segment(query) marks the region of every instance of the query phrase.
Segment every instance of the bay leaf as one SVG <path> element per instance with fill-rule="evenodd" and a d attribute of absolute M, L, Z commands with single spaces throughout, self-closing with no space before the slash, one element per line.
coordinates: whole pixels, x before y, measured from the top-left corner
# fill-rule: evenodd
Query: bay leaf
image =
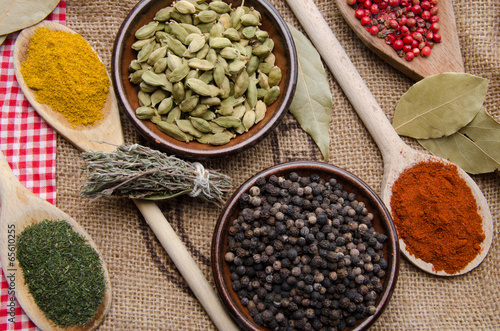
<path fill-rule="evenodd" d="M 329 131 L 333 105 L 329 82 L 319 54 L 308 38 L 293 26 L 289 25 L 294 41 L 296 47 L 298 59 L 298 77 L 296 91 L 289 110 L 297 120 L 303 130 L 309 134 L 318 146 L 325 160 L 328 160 L 329 154 L 329 142 L 330 138 Z"/>
<path fill-rule="evenodd" d="M 61 0 L 0 0 L 0 8 L 2 8 L 0 15 L 0 35 L 5 35 L 25 28 L 40 22 L 52 12 L 60 1 Z"/>
<path fill-rule="evenodd" d="M 471 174 L 489 173 L 500 169 L 500 124 L 488 114 L 483 107 L 475 118 L 466 126 L 456 133 L 449 136 L 435 139 L 420 139 L 418 141 L 422 146 L 433 154 L 449 160 L 459 166 L 467 172 Z"/>
<path fill-rule="evenodd" d="M 443 73 L 424 78 L 408 89 L 396 106 L 393 122 L 393 126 L 398 134 L 418 139 L 438 138 L 453 134 L 470 122 L 480 110 L 484 101 L 487 90 L 488 80 L 483 78 L 463 73 Z"/>

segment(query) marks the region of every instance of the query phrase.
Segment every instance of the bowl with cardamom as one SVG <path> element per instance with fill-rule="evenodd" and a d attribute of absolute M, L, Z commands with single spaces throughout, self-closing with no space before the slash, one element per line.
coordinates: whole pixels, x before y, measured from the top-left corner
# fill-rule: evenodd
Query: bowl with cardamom
<path fill-rule="evenodd" d="M 355 175 L 339 167 L 315 161 L 296 161 L 277 165 L 261 171 L 242 184 L 228 200 L 217 221 L 212 242 L 212 267 L 215 284 L 220 297 L 230 314 L 243 330 L 284 330 L 293 329 L 316 330 L 324 329 L 343 330 L 366 330 L 379 318 L 390 300 L 397 280 L 399 265 L 399 254 L 397 234 L 389 212 L 377 194 L 365 183 Z"/>
<path fill-rule="evenodd" d="M 213 1 L 183 0 L 178 1 L 142 0 L 132 10 L 122 24 L 115 40 L 112 58 L 112 80 L 120 107 L 137 131 L 156 148 L 190 159 L 202 159 L 219 158 L 239 153 L 257 144 L 276 128 L 287 112 L 295 91 L 297 78 L 297 57 L 294 42 L 286 23 L 275 8 L 266 0 Z"/>

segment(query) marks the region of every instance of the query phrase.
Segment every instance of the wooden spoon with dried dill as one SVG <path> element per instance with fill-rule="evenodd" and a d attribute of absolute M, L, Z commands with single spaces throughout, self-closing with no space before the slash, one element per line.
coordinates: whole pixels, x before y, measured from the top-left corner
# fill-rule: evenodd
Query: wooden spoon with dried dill
<path fill-rule="evenodd" d="M 76 221 L 59 209 L 31 192 L 22 185 L 13 174 L 3 154 L 0 151 L 0 240 L 2 244 L 0 248 L 1 260 L 4 273 L 9 283 L 9 295 L 13 291 L 17 300 L 31 320 L 42 330 L 92 330 L 101 324 L 111 305 L 111 285 L 106 265 L 92 239 Z M 15 298 L 11 295 L 9 302 Z"/>

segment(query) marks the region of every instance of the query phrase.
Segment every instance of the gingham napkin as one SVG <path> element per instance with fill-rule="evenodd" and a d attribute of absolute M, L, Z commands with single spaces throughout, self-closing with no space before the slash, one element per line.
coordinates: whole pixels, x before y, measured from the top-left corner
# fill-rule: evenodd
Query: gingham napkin
<path fill-rule="evenodd" d="M 0 48 L 0 148 L 10 165 L 14 173 L 23 185 L 34 193 L 52 204 L 56 204 L 56 134 L 38 115 L 24 96 L 15 78 L 13 62 L 13 51 L 18 32 L 8 36 Z M 9 288 L 16 285 L 10 286 L 2 272 L 0 306 L 0 330 L 36 330 L 35 325 L 30 321 L 14 298 Z M 66 22 L 66 1 L 62 0 L 46 19 L 63 24 Z"/>

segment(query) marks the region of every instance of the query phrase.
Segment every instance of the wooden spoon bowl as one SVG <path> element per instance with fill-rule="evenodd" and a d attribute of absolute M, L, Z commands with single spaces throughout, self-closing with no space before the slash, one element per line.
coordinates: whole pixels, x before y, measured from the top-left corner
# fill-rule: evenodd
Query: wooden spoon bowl
<path fill-rule="evenodd" d="M 441 27 L 439 31 L 442 37 L 442 42 L 435 45 L 430 56 L 426 58 L 418 56 L 412 61 L 408 61 L 400 57 L 392 47 L 386 44 L 385 40 L 376 36 L 371 35 L 354 15 L 354 9 L 348 5 L 346 0 L 335 0 L 340 12 L 347 23 L 364 44 L 384 60 L 395 68 L 414 80 L 418 80 L 431 75 L 446 72 L 464 72 L 464 66 L 461 54 L 452 1 L 441 1 L 438 3 L 439 11 L 439 23 Z"/>
<path fill-rule="evenodd" d="M 359 74 L 318 9 L 315 5 L 313 0 L 287 0 L 287 1 L 326 63 L 337 81 L 380 149 L 384 162 L 384 175 L 382 179 L 381 198 L 389 209 L 392 193 L 392 188 L 395 182 L 404 170 L 420 162 L 441 162 L 447 164 L 452 164 L 450 162 L 440 158 L 414 150 L 405 144 L 394 129 L 376 100 Z M 481 253 L 462 270 L 454 274 L 449 274 L 443 271 L 436 272 L 432 265 L 415 257 L 407 251 L 404 241 L 400 238 L 400 247 L 402 252 L 410 262 L 428 273 L 444 276 L 451 276 L 463 274 L 475 268 L 484 260 L 492 243 L 493 229 L 493 219 L 486 200 L 480 189 L 471 177 L 462 169 L 458 167 L 458 174 L 466 182 L 475 198 L 478 206 L 478 212 L 482 219 L 482 225 L 485 237 L 481 245 Z"/>
<path fill-rule="evenodd" d="M 123 138 L 118 108 L 116 98 L 111 84 L 103 110 L 103 119 L 91 125 L 79 125 L 75 126 L 71 123 L 60 113 L 48 106 L 37 101 L 35 91 L 26 85 L 24 78 L 21 73 L 21 67 L 23 62 L 27 59 L 30 40 L 37 28 L 46 27 L 55 31 L 62 31 L 72 33 L 76 32 L 60 24 L 48 21 L 43 22 L 23 30 L 19 35 L 16 41 L 14 49 L 14 66 L 16 78 L 24 94 L 30 103 L 44 120 L 61 135 L 75 145 L 82 145 L 83 149 L 87 149 L 103 151 L 113 151 L 116 147 L 111 144 L 118 145 L 123 143 Z M 107 142 L 108 144 L 104 144 L 99 142 Z"/>
<path fill-rule="evenodd" d="M 19 182 L 12 172 L 3 154 L 0 151 L 0 239 L 3 244 L 0 248 L 2 266 L 4 274 L 9 280 L 14 282 L 15 295 L 17 300 L 30 319 L 42 330 L 92 330 L 102 323 L 103 319 L 110 309 L 112 296 L 111 284 L 106 264 L 93 240 L 77 222 L 68 215 L 56 207 L 32 193 Z M 102 303 L 98 308 L 93 319 L 83 326 L 79 326 L 64 328 L 56 325 L 46 317 L 35 302 L 24 281 L 24 276 L 17 259 L 13 259 L 11 254 L 15 247 L 15 239 L 28 226 L 47 220 L 65 220 L 75 232 L 83 236 L 91 247 L 99 254 L 104 275 L 106 287 Z"/>

